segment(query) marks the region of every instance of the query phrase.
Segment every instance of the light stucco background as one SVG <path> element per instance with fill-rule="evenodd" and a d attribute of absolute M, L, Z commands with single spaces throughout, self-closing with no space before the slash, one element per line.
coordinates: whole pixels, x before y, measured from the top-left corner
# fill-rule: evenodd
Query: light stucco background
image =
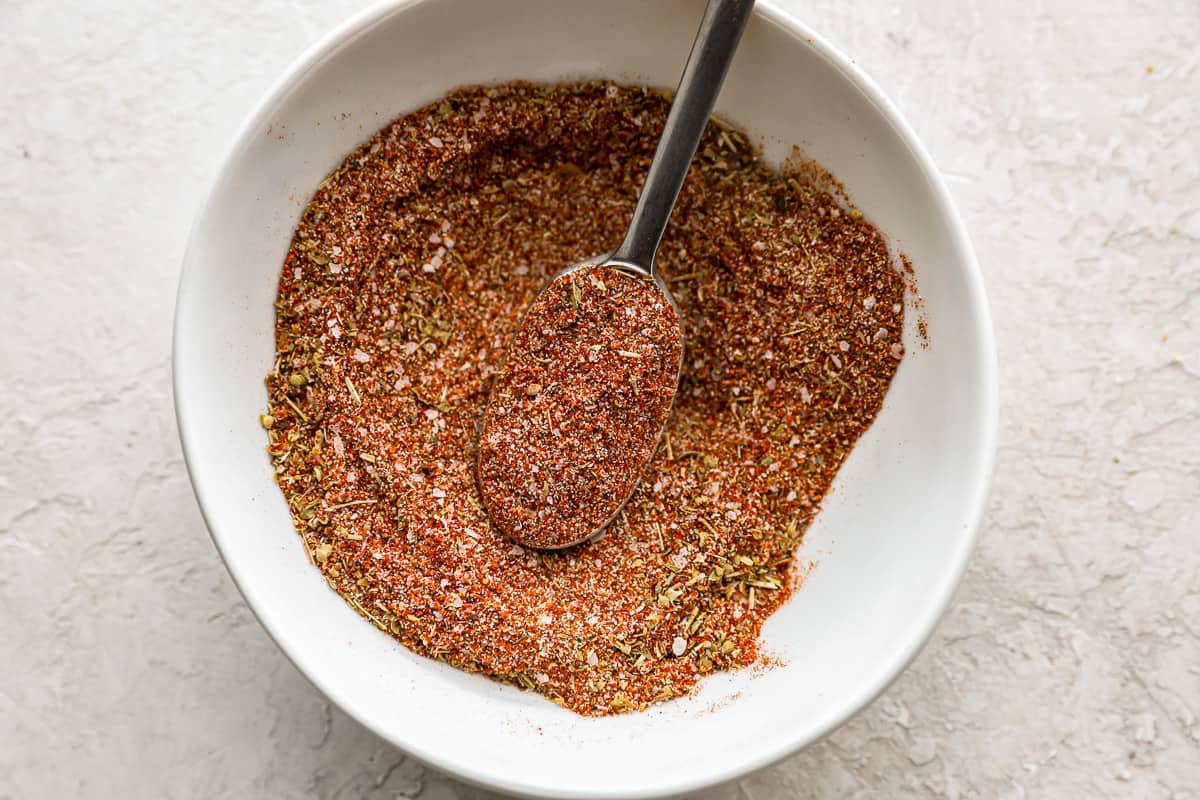
<path fill-rule="evenodd" d="M 828 740 L 768 771 L 711 794 L 715 798 L 1200 798 L 1200 47 L 1200 4 L 1192 0 L 1089 3 L 1082 0 L 841 2 L 784 3 L 854 57 L 899 104 L 944 172 L 974 239 L 993 305 L 1002 376 L 1002 437 L 994 490 L 979 549 L 950 613 L 920 659 L 879 701 Z M 331 707 L 293 669 L 252 619 L 210 544 L 188 486 L 173 425 L 169 384 L 169 330 L 180 259 L 189 221 L 237 124 L 275 76 L 314 38 L 362 6 L 360 1 L 0 0 L 0 717 L 0 798 L 491 798 L 417 766 Z"/>

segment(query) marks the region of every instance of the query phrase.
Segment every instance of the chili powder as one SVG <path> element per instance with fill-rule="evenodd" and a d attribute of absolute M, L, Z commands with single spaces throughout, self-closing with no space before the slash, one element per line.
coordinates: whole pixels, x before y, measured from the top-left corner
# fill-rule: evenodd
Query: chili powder
<path fill-rule="evenodd" d="M 363 616 L 417 653 L 530 689 L 584 715 L 631 711 L 690 692 L 704 674 L 755 663 L 761 624 L 788 598 L 800 571 L 793 556 L 839 466 L 874 419 L 901 357 L 905 284 L 880 233 L 827 184 L 766 167 L 742 133 L 715 119 L 706 131 L 657 257 L 680 308 L 687 339 L 682 379 L 661 443 L 629 503 L 599 538 L 558 552 L 534 551 L 515 545 L 488 521 L 473 475 L 475 428 L 492 380 L 525 309 L 558 268 L 620 240 L 669 110 L 664 91 L 596 82 L 553 86 L 520 83 L 464 89 L 383 127 L 322 183 L 301 216 L 282 270 L 276 309 L 277 360 L 268 375 L 269 410 L 262 418 L 277 479 L 305 546 L 331 587 Z"/>

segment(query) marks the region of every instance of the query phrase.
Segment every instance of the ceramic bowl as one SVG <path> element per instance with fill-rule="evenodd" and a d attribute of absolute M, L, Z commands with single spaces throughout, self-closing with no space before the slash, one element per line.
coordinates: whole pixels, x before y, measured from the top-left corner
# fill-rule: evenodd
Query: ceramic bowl
<path fill-rule="evenodd" d="M 597 719 L 576 716 L 539 697 L 414 655 L 371 627 L 329 589 L 306 558 L 270 469 L 258 417 L 267 404 L 262 379 L 273 361 L 273 295 L 293 227 L 314 188 L 353 148 L 390 120 L 467 83 L 597 77 L 674 87 L 702 12 L 702 0 L 502 0 L 395 0 L 374 6 L 319 41 L 284 74 L 248 118 L 224 160 L 188 243 L 179 291 L 174 344 L 175 401 L 184 454 L 202 512 L 232 576 L 267 631 L 310 681 L 352 717 L 422 762 L 476 784 L 523 795 L 576 798 L 675 796 L 742 776 L 816 742 L 873 700 L 907 665 L 933 631 L 965 569 L 985 500 L 995 450 L 997 389 L 994 349 L 983 286 L 966 234 L 937 169 L 895 108 L 850 60 L 802 23 L 764 4 L 755 12 L 718 103 L 717 113 L 746 127 L 776 163 L 797 144 L 844 182 L 853 202 L 912 258 L 927 317 L 931 346 L 922 350 L 909 313 L 908 349 L 880 415 L 848 459 L 799 556 L 816 564 L 803 588 L 764 627 L 765 645 L 782 665 L 710 677 L 697 695 L 636 714 Z"/>

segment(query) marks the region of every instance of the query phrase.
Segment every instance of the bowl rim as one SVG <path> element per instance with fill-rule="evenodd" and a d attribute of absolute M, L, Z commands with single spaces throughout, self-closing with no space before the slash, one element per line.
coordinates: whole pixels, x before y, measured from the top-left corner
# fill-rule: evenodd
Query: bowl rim
<path fill-rule="evenodd" d="M 878 679 L 847 695 L 839 710 L 813 732 L 781 737 L 777 743 L 740 762 L 715 764 L 709 771 L 637 794 L 601 787 L 554 789 L 530 780 L 513 781 L 490 773 L 465 759 L 455 759 L 423 747 L 419 737 L 405 737 L 355 713 L 328 681 L 303 661 L 260 608 L 253 581 L 229 555 L 224 542 L 229 534 L 214 523 L 201 470 L 195 463 L 190 424 L 190 402 L 180 387 L 182 338 L 186 335 L 180 320 L 189 281 L 189 263 L 200 223 L 209 213 L 219 187 L 230 178 L 231 165 L 284 96 L 324 58 L 390 16 L 417 5 L 438 0 L 380 0 L 335 26 L 303 51 L 266 90 L 222 152 L 218 168 L 195 215 L 184 250 L 176 298 L 172 338 L 172 389 L 177 429 L 189 481 L 203 519 L 218 552 L 254 617 L 300 674 L 352 719 L 422 764 L 479 787 L 527 797 L 561 797 L 570 800 L 594 800 L 639 797 L 669 797 L 721 785 L 770 766 L 827 737 L 880 696 L 904 672 L 928 642 L 950 604 L 973 553 L 992 484 L 998 444 L 999 410 L 998 366 L 992 320 L 981 273 L 966 227 L 932 158 L 895 105 L 852 59 L 799 19 L 764 0 L 756 3 L 755 15 L 809 46 L 874 104 L 910 152 L 931 187 L 936 212 L 948 223 L 952 245 L 962 265 L 967 291 L 963 299 L 971 307 L 979 341 L 981 389 L 977 408 L 982 445 L 977 454 L 979 480 L 971 492 L 963 533 L 939 585 L 930 588 L 937 596 L 925 618 L 913 623 L 911 638 L 889 668 L 881 671 Z"/>

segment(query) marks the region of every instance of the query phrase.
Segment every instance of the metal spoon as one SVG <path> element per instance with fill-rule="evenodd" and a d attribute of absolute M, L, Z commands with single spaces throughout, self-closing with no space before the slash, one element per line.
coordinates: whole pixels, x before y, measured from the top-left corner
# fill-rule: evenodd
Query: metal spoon
<path fill-rule="evenodd" d="M 567 274 L 604 268 L 614 269 L 651 280 L 678 314 L 678 308 L 668 286 L 655 266 L 655 255 L 681 188 L 739 41 L 752 12 L 754 0 L 709 0 L 630 224 L 623 241 L 613 252 L 585 260 L 565 268 L 555 275 L 550 284 Z M 589 538 L 611 522 L 637 487 L 644 463 L 639 471 L 624 477 L 623 490 L 606 498 L 605 511 L 611 510 L 594 529 L 579 532 L 577 538 L 548 544 L 539 540 L 529 528 L 506 525 L 493 508 L 487 509 L 495 522 L 520 544 L 555 549 L 576 544 Z M 664 412 L 663 421 L 646 451 L 650 455 L 667 422 Z M 679 337 L 680 353 L 684 334 L 680 317 Z M 682 359 L 676 365 L 676 389 Z M 483 491 L 486 507 L 488 493 Z"/>

